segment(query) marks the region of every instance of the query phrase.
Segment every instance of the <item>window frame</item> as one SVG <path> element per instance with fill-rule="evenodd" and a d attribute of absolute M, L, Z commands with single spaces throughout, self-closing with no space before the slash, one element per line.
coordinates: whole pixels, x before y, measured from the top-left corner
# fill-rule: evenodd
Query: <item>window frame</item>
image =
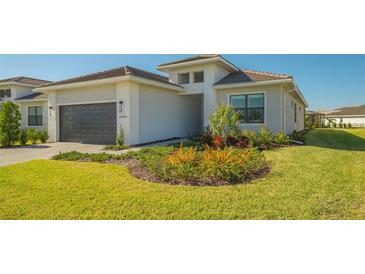
<path fill-rule="evenodd" d="M 32 105 L 27 107 L 27 126 L 30 127 L 42 127 L 44 126 L 43 113 L 43 106 L 37 105 Z M 35 125 L 31 125 L 30 122 L 30 117 L 36 117 L 35 120 Z M 35 111 L 36 115 L 30 115 L 30 108 L 35 108 Z M 39 117 L 41 117 L 41 125 L 37 124 Z M 37 109 L 38 108 L 42 109 L 41 110 L 41 114 L 38 114 Z"/>
<path fill-rule="evenodd" d="M 200 71 L 194 71 L 193 74 L 193 83 L 204 83 L 205 79 L 205 74 L 204 70 Z M 202 73 L 203 77 L 202 81 L 196 82 L 195 77 L 196 73 Z"/>
<path fill-rule="evenodd" d="M 179 85 L 183 85 L 190 84 L 191 77 L 190 76 L 190 72 L 185 72 L 187 73 L 178 73 L 177 76 L 177 81 Z M 188 75 L 188 81 L 189 82 L 185 83 L 180 82 L 180 76 L 183 75 Z"/>
<path fill-rule="evenodd" d="M 297 123 L 297 104 L 298 103 L 294 102 L 294 123 Z"/>
<path fill-rule="evenodd" d="M 233 106 L 231 103 L 231 98 L 235 96 L 245 96 L 246 98 L 246 109 L 246 114 L 248 120 L 248 113 L 247 109 L 251 109 L 248 107 L 247 108 L 248 100 L 248 96 L 253 95 L 263 95 L 263 101 L 264 99 L 263 107 L 257 108 L 251 108 L 252 109 L 263 109 L 263 121 L 261 122 L 250 122 L 247 120 L 245 121 L 240 121 L 239 124 L 242 125 L 266 125 L 266 114 L 267 110 L 266 97 L 266 91 L 257 91 L 253 92 L 235 93 L 232 93 L 228 94 L 228 104 L 233 107 Z"/>

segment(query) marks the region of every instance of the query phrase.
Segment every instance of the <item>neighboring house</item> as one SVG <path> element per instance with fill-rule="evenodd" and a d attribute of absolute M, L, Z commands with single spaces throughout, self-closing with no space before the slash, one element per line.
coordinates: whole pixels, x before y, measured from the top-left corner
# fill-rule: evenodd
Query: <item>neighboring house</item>
<path fill-rule="evenodd" d="M 310 111 L 306 111 L 306 116 L 310 117 L 309 118 L 309 122 L 316 127 L 322 127 L 328 123 L 328 120 L 326 120 L 326 114 L 333 112 L 329 110 L 318 110 L 314 111 L 308 110 Z"/>
<path fill-rule="evenodd" d="M 342 123 L 343 124 L 351 124 L 352 127 L 365 127 L 365 105 L 359 105 L 361 106 L 348 107 L 344 107 L 336 110 L 327 114 L 326 115 L 327 124 L 329 119 L 337 124 L 337 125 Z"/>
<path fill-rule="evenodd" d="M 26 77 L 16 77 L 0 80 L 0 109 L 2 108 L 2 104 L 6 101 L 12 101 L 16 103 L 20 106 L 20 110 L 22 117 L 21 126 L 22 128 L 33 127 L 39 129 L 48 128 L 47 119 L 48 102 L 47 98 L 47 94 L 40 93 L 36 93 L 32 90 L 38 86 L 50 83 L 49 81 L 42 80 Z"/>
<path fill-rule="evenodd" d="M 304 130 L 305 109 L 308 105 L 291 75 L 279 74 L 240 69 L 219 55 L 201 55 L 160 65 L 156 69 L 168 74 L 168 77 L 127 66 L 61 81 L 50 83 L 34 88 L 34 98 L 21 97 L 20 104 L 29 104 L 26 100 L 47 99 L 47 107 L 42 110 L 43 124 L 47 124 L 51 141 L 64 141 L 107 144 L 113 143 L 121 127 L 125 131 L 127 145 L 139 144 L 176 137 L 182 137 L 199 132 L 209 124 L 209 116 L 215 109 L 218 104 L 230 104 L 240 112 L 241 128 L 257 130 L 266 125 L 272 132 L 284 132 L 288 134 L 295 130 Z"/>

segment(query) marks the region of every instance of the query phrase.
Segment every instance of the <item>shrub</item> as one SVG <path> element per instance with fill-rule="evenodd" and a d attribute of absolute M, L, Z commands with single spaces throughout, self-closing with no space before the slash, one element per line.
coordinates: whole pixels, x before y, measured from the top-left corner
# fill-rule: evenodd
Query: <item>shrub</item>
<path fill-rule="evenodd" d="M 352 124 L 350 123 L 348 123 L 348 128 L 352 128 Z"/>
<path fill-rule="evenodd" d="M 107 150 L 117 151 L 124 150 L 130 148 L 129 146 L 121 145 L 107 145 L 102 149 Z"/>
<path fill-rule="evenodd" d="M 273 141 L 275 144 L 283 146 L 284 145 L 289 145 L 290 141 L 289 137 L 282 133 L 282 132 L 278 132 L 280 133 L 277 133 L 274 137 Z"/>
<path fill-rule="evenodd" d="M 165 156 L 161 162 L 154 159 L 146 164 L 147 168 L 153 166 L 153 168 L 148 168 L 159 178 L 166 181 L 185 181 L 208 182 L 244 182 L 250 175 L 258 172 L 267 166 L 267 162 L 259 151 L 251 148 L 247 149 L 238 149 L 230 147 L 223 149 L 220 148 L 214 149 L 205 144 L 205 150 L 200 152 L 192 148 L 186 149 L 180 147 L 178 151 L 174 150 L 170 155 Z M 158 162 L 162 163 L 159 166 Z"/>
<path fill-rule="evenodd" d="M 212 146 L 213 144 L 213 134 L 212 130 L 208 127 L 206 127 L 200 136 L 200 141 L 203 145 L 208 144 L 206 145 Z"/>
<path fill-rule="evenodd" d="M 52 157 L 53 160 L 61 160 L 76 161 L 80 160 L 84 158 L 86 154 L 75 151 L 70 151 L 72 152 L 61 152 L 58 154 Z"/>
<path fill-rule="evenodd" d="M 40 134 L 38 130 L 34 128 L 27 128 L 26 131 L 27 140 L 31 141 L 32 144 L 36 144 L 37 142 L 40 138 Z"/>
<path fill-rule="evenodd" d="M 2 109 L 0 112 L 0 145 L 5 146 L 5 147 L 15 145 L 15 143 L 19 141 L 21 131 L 20 128 L 21 115 L 18 106 L 12 102 L 9 101 L 2 104 Z"/>
<path fill-rule="evenodd" d="M 236 135 L 239 131 L 239 114 L 232 106 L 228 105 L 218 105 L 217 110 L 210 115 L 209 119 L 213 136 L 222 136 L 224 145 L 226 145 L 227 137 L 230 135 Z"/>
<path fill-rule="evenodd" d="M 27 137 L 26 131 L 24 128 L 22 131 L 21 129 L 20 138 L 20 143 L 23 147 L 24 146 L 26 145 L 28 140 Z"/>
<path fill-rule="evenodd" d="M 227 144 L 227 140 L 225 141 L 224 137 L 220 135 L 215 135 L 213 139 L 213 145 L 215 149 L 222 148 L 224 148 Z M 228 136 L 227 137 L 228 139 Z"/>
<path fill-rule="evenodd" d="M 119 160 L 127 158 L 131 156 L 134 152 L 129 154 L 127 153 L 120 155 L 113 155 L 105 153 L 93 153 L 91 154 L 78 152 L 76 151 L 72 151 L 70 152 L 60 152 L 59 154 L 52 157 L 53 160 L 77 161 L 85 161 L 104 162 L 112 159 L 115 160 Z"/>
<path fill-rule="evenodd" d="M 238 137 L 230 135 L 227 138 L 227 144 L 230 146 L 241 148 L 246 148 L 250 146 L 250 141 L 249 137 L 244 134 L 240 134 L 242 135 L 236 136 Z"/>
<path fill-rule="evenodd" d="M 347 124 L 345 122 L 343 125 L 344 128 L 347 128 Z"/>
<path fill-rule="evenodd" d="M 172 165 L 177 165 L 187 163 L 191 163 L 195 160 L 196 154 L 197 149 L 196 148 L 188 147 L 190 148 L 184 150 L 183 147 L 182 143 L 179 148 L 179 149 L 175 150 L 177 149 L 173 148 L 171 155 L 169 155 L 166 159 L 166 161 Z"/>
<path fill-rule="evenodd" d="M 307 132 L 306 130 L 298 131 L 294 130 L 289 136 L 290 139 L 295 141 L 299 141 L 304 143 L 305 141 L 305 135 Z"/>
<path fill-rule="evenodd" d="M 205 177 L 211 180 L 225 181 L 232 182 L 241 182 L 245 181 L 250 174 L 257 172 L 261 169 L 265 167 L 267 164 L 262 154 L 254 149 L 238 149 L 230 148 L 214 150 L 206 146 L 206 150 L 202 154 L 201 166 L 205 173 Z"/>
<path fill-rule="evenodd" d="M 337 123 L 335 121 L 333 124 L 334 129 L 335 128 L 337 128 Z"/>
<path fill-rule="evenodd" d="M 255 146 L 259 148 L 264 150 L 269 149 L 273 142 L 273 136 L 269 129 L 267 127 L 263 126 L 260 130 L 259 132 L 253 134 L 252 137 L 254 145 Z"/>
<path fill-rule="evenodd" d="M 44 128 L 39 132 L 39 136 L 42 143 L 46 143 L 48 141 L 49 137 L 48 131 Z"/>
<path fill-rule="evenodd" d="M 119 146 L 123 146 L 125 143 L 125 134 L 123 128 L 120 128 L 120 131 L 116 139 L 116 144 Z"/>

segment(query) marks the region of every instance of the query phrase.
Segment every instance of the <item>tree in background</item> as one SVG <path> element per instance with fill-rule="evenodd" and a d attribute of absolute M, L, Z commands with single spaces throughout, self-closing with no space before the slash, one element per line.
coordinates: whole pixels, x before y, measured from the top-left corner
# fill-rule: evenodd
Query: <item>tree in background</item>
<path fill-rule="evenodd" d="M 0 113 L 0 144 L 5 147 L 15 145 L 15 143 L 19 141 L 21 131 L 20 128 L 21 115 L 18 106 L 12 102 L 8 101 L 3 104 Z"/>

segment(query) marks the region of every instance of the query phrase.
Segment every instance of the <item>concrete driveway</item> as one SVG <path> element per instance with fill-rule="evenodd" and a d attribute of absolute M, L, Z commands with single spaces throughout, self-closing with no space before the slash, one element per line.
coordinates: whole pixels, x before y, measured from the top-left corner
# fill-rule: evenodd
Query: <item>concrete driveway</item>
<path fill-rule="evenodd" d="M 48 143 L 40 145 L 36 145 L 23 147 L 12 148 L 0 149 L 0 166 L 4 166 L 17 163 L 24 162 L 37 159 L 48 159 L 60 152 L 77 151 L 85 153 L 101 153 L 106 151 L 102 150 L 104 146 L 102 145 L 97 145 L 74 143 L 66 143 L 59 142 L 55 143 Z M 119 151 L 109 151 L 106 153 L 117 154 L 122 153 Z"/>

